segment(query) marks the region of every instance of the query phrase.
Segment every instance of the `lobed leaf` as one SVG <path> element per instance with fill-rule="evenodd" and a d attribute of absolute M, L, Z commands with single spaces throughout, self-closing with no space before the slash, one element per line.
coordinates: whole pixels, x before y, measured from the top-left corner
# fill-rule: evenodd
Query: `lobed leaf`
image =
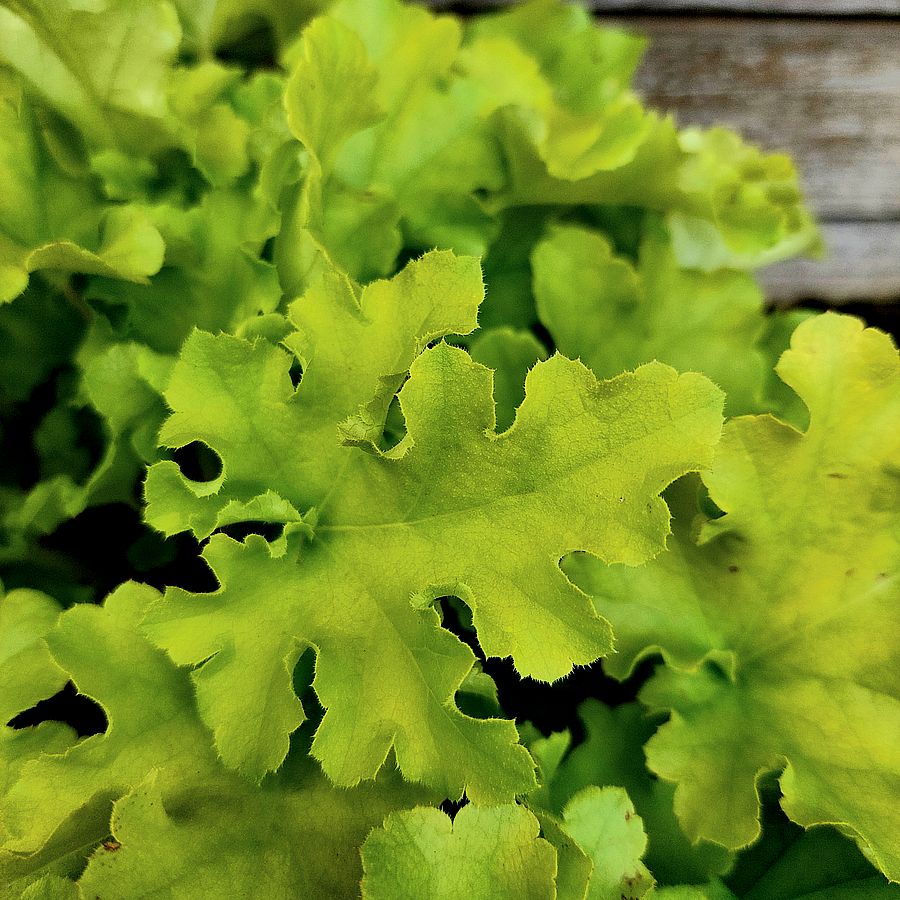
<path fill-rule="evenodd" d="M 832 823 L 852 833 L 872 860 L 891 878 L 897 877 L 894 801 L 900 789 L 900 698 L 897 681 L 897 605 L 895 600 L 900 550 L 897 540 L 898 417 L 900 413 L 900 362 L 889 338 L 849 317 L 827 314 L 801 324 L 777 370 L 809 408 L 810 425 L 804 434 L 769 417 L 739 418 L 729 424 L 712 470 L 705 478 L 712 499 L 725 515 L 704 524 L 699 547 L 692 540 L 691 507 L 685 503 L 671 550 L 643 570 L 607 569 L 583 557 L 566 570 L 590 591 L 622 640 L 613 670 L 624 676 L 640 657 L 659 648 L 670 667 L 659 670 L 640 695 L 649 706 L 672 711 L 672 718 L 647 745 L 648 763 L 657 774 L 678 783 L 674 805 L 687 835 L 739 848 L 759 835 L 757 781 L 764 772 L 781 769 L 782 805 L 791 818 L 805 826 Z M 879 623 L 879 641 L 871 640 L 873 621 Z"/>

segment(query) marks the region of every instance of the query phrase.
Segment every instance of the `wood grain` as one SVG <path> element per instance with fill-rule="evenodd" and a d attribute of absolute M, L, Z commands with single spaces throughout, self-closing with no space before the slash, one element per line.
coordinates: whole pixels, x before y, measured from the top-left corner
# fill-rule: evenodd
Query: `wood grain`
<path fill-rule="evenodd" d="M 900 0 L 584 0 L 582 5 L 601 13 L 613 11 L 656 12 L 716 12 L 741 13 L 754 16 L 761 15 L 790 15 L 816 17 L 827 16 L 845 17 L 854 16 L 900 16 Z M 494 9 L 510 5 L 516 0 L 433 0 L 428 4 L 433 8 L 453 8 L 459 10 L 477 10 Z"/>
<path fill-rule="evenodd" d="M 759 273 L 767 298 L 774 303 L 784 306 L 813 299 L 833 306 L 862 301 L 883 303 L 900 300 L 900 222 L 845 223 L 831 222 L 822 226 L 829 254 L 822 260 L 793 260 L 768 267 Z"/>
<path fill-rule="evenodd" d="M 652 41 L 637 76 L 637 88 L 653 107 L 673 112 L 681 125 L 726 125 L 769 150 L 787 150 L 795 158 L 810 204 L 821 220 L 830 252 L 824 261 L 797 260 L 775 266 L 761 273 L 769 295 L 778 304 L 817 299 L 832 304 L 864 300 L 885 301 L 900 300 L 900 23 L 890 18 L 900 14 L 900 0 L 598 0 L 587 5 L 602 12 L 597 18 L 646 34 Z M 477 0 L 473 2 L 431 3 L 461 10 L 505 6 L 507 0 Z M 706 15 L 711 9 L 728 15 Z"/>
<path fill-rule="evenodd" d="M 652 106 L 674 111 L 680 124 L 726 124 L 765 148 L 787 150 L 796 158 L 812 206 L 823 218 L 844 220 L 900 218 L 900 27 L 885 21 L 845 22 L 687 17 L 637 17 L 628 19 L 627 26 L 648 35 L 652 42 L 637 76 L 637 86 Z"/>

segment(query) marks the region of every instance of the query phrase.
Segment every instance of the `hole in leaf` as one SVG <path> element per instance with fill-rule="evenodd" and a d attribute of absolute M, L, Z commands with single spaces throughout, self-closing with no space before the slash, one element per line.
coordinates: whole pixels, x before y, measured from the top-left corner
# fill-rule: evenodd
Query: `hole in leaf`
<path fill-rule="evenodd" d="M 462 800 L 456 801 L 447 799 L 442 802 L 439 807 L 445 814 L 449 816 L 451 820 L 455 819 L 457 813 L 463 808 L 468 805 L 469 801 L 467 797 L 463 796 Z"/>
<path fill-rule="evenodd" d="M 445 596 L 435 602 L 442 620 L 442 625 L 470 646 L 481 657 L 480 648 L 476 647 L 475 637 L 472 614 L 468 606 L 459 598 L 452 596 Z"/>
<path fill-rule="evenodd" d="M 519 677 L 510 658 L 486 658 L 471 625 L 471 613 L 466 605 L 456 597 L 444 597 L 437 602 L 443 626 L 471 648 L 481 662 L 483 671 L 492 678 L 497 687 L 500 705 L 506 715 L 520 722 L 530 721 L 545 735 L 569 728 L 576 742 L 583 739 L 583 729 L 578 714 L 578 707 L 587 699 L 594 698 L 611 707 L 633 701 L 659 661 L 658 656 L 643 660 L 629 679 L 620 682 L 606 675 L 601 660 L 586 667 L 577 667 L 565 678 L 553 684 L 549 684 Z M 463 703 L 479 702 L 475 695 L 467 695 Z M 468 714 L 479 717 L 477 705 L 472 711 L 462 710 Z"/>
<path fill-rule="evenodd" d="M 299 360 L 295 358 L 289 370 L 289 376 L 292 384 L 295 389 L 298 387 L 302 379 L 303 373 L 303 367 Z"/>
<path fill-rule="evenodd" d="M 128 561 L 140 575 L 139 580 L 161 591 L 168 586 L 174 586 L 193 593 L 210 593 L 218 590 L 219 584 L 208 564 L 200 555 L 201 543 L 188 532 L 165 538 L 157 532 L 145 528 L 127 551 Z"/>
<path fill-rule="evenodd" d="M 199 441 L 195 441 L 173 451 L 173 458 L 180 468 L 183 475 L 192 481 L 201 482 L 213 481 L 221 475 L 223 467 L 220 457 L 207 445 Z"/>
<path fill-rule="evenodd" d="M 283 532 L 283 524 L 258 521 L 247 521 L 221 527 L 220 531 L 235 540 L 243 542 L 248 535 L 255 534 L 263 537 L 270 542 L 277 540 Z"/>
<path fill-rule="evenodd" d="M 51 697 L 39 702 L 33 707 L 20 713 L 8 722 L 8 726 L 17 729 L 22 729 L 36 726 L 44 722 L 52 721 L 61 722 L 73 728 L 80 737 L 84 737 L 105 732 L 108 726 L 108 720 L 102 708 L 90 698 L 77 692 L 74 684 L 70 682 L 60 691 Z"/>

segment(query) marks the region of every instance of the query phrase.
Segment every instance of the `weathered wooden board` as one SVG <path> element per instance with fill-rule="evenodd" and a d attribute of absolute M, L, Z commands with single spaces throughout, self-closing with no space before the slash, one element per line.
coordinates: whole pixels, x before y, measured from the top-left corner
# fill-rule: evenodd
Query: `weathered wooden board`
<path fill-rule="evenodd" d="M 822 260 L 792 260 L 763 269 L 759 274 L 768 299 L 777 304 L 790 304 L 814 299 L 834 306 L 857 301 L 887 302 L 900 299 L 900 222 L 823 223 L 822 229 L 828 249 L 828 255 Z"/>
<path fill-rule="evenodd" d="M 824 261 L 794 261 L 764 272 L 768 292 L 778 303 L 814 298 L 829 302 L 900 299 L 900 20 L 900 0 L 585 0 L 604 20 L 647 34 L 652 42 L 637 76 L 637 87 L 653 107 L 674 112 L 681 125 L 728 125 L 765 148 L 790 152 L 796 160 L 811 206 L 822 220 L 831 255 Z M 437 0 L 431 6 L 451 6 L 458 11 L 506 6 L 511 0 L 472 0 L 445 4 Z"/>
<path fill-rule="evenodd" d="M 749 15 L 789 15 L 812 16 L 900 16 L 900 0 L 583 0 L 582 5 L 602 13 L 612 11 L 657 12 L 679 12 L 694 11 L 739 13 Z M 516 0 L 433 0 L 428 4 L 434 8 L 447 8 L 479 10 L 510 6 Z"/>
<path fill-rule="evenodd" d="M 598 11 L 621 10 L 649 12 L 698 11 L 740 13 L 750 15 L 789 15 L 812 16 L 900 16 L 900 0 L 590 0 L 589 7 Z"/>
<path fill-rule="evenodd" d="M 648 35 L 652 42 L 637 77 L 637 86 L 653 106 L 674 111 L 681 124 L 726 124 L 767 149 L 786 149 L 796 158 L 812 207 L 824 218 L 846 221 L 900 218 L 900 26 L 888 21 L 820 21 L 702 17 L 641 17 L 624 20 L 628 26 Z"/>

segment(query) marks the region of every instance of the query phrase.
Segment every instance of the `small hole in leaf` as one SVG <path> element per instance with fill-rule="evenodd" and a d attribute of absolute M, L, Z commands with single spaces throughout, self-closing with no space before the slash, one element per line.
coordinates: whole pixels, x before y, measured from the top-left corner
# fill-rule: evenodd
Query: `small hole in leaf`
<path fill-rule="evenodd" d="M 453 595 L 440 598 L 436 602 L 442 621 L 442 626 L 466 642 L 474 640 L 474 630 L 472 613 L 469 607 L 461 600 Z"/>
<path fill-rule="evenodd" d="M 33 707 L 20 713 L 8 722 L 8 726 L 18 730 L 36 726 L 44 722 L 52 721 L 61 722 L 73 728 L 80 737 L 84 737 L 105 732 L 108 726 L 108 720 L 102 708 L 90 698 L 77 692 L 74 684 L 70 682 L 60 691 L 51 697 L 39 702 Z"/>
<path fill-rule="evenodd" d="M 298 387 L 302 379 L 303 373 L 303 368 L 299 360 L 295 359 L 289 370 L 289 376 L 292 384 L 295 389 Z"/>
<path fill-rule="evenodd" d="M 458 801 L 448 800 L 450 799 L 445 800 L 439 805 L 442 812 L 449 816 L 451 820 L 455 819 L 457 813 L 469 803 L 468 798 L 464 795 L 462 799 Z"/>
<path fill-rule="evenodd" d="M 186 478 L 198 482 L 205 482 L 214 480 L 221 475 L 223 467 L 220 457 L 207 445 L 199 441 L 195 441 L 173 451 L 173 458 Z"/>
<path fill-rule="evenodd" d="M 270 542 L 277 540 L 281 535 L 283 530 L 283 524 L 258 521 L 249 521 L 223 526 L 219 531 L 238 541 L 243 541 L 248 535 L 255 534 L 263 537 Z"/>

